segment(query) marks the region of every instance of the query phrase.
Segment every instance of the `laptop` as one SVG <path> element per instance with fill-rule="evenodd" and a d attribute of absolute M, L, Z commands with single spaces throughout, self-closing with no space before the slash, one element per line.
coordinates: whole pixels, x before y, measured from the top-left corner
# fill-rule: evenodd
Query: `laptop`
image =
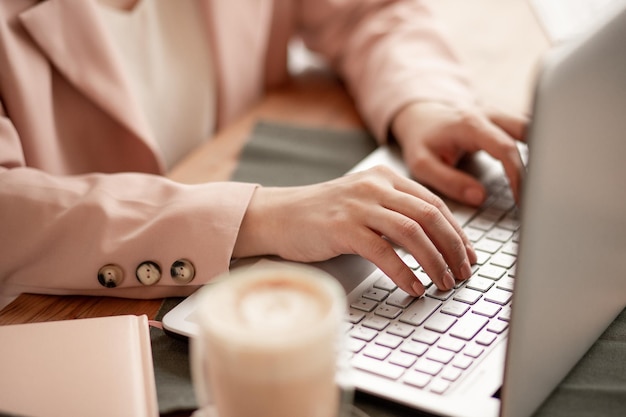
<path fill-rule="evenodd" d="M 467 167 L 482 179 L 493 194 L 478 211 L 450 202 L 450 206 L 474 243 L 480 258 L 472 277 L 449 292 L 438 291 L 409 254 L 397 251 L 428 288 L 425 296 L 415 299 L 402 292 L 377 267 L 357 256 L 344 256 L 314 265 L 337 277 L 348 293 L 347 336 L 356 389 L 436 415 L 521 417 L 532 415 L 626 305 L 626 189 L 624 185 L 626 145 L 626 53 L 626 9 L 617 12 L 589 34 L 549 52 L 537 83 L 532 123 L 529 132 L 528 162 L 521 209 L 514 205 L 500 166 L 482 153 Z M 193 294 L 164 317 L 165 330 L 192 337 L 196 328 L 190 320 L 196 306 Z M 407 176 L 408 172 L 392 148 L 378 148 L 354 168 L 353 172 L 382 163 Z M 264 258 L 261 262 L 281 262 Z"/>

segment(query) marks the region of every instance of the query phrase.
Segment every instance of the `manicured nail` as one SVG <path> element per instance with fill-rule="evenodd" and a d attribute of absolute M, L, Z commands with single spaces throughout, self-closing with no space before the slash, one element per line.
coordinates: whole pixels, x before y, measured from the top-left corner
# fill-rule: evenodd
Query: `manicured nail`
<path fill-rule="evenodd" d="M 414 292 L 413 296 L 418 296 L 418 297 L 422 295 L 424 291 L 422 286 L 416 281 L 417 282 L 413 282 L 411 286 Z"/>
<path fill-rule="evenodd" d="M 472 273 L 471 267 L 468 261 L 464 261 L 466 262 L 463 262 L 460 269 L 461 275 L 459 278 L 465 280 L 471 277 Z"/>
<path fill-rule="evenodd" d="M 445 288 L 449 290 L 450 289 L 454 288 L 454 287 L 456 284 L 454 279 L 450 273 L 449 271 L 446 271 L 443 277 L 443 283 Z"/>
<path fill-rule="evenodd" d="M 477 255 L 473 246 L 471 243 L 467 243 L 465 246 L 469 259 L 470 266 L 477 261 Z"/>

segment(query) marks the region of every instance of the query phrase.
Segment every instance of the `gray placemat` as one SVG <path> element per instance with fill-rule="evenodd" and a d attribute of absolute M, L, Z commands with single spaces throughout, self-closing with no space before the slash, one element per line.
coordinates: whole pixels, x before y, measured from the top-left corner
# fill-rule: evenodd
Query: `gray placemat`
<path fill-rule="evenodd" d="M 233 175 L 233 181 L 253 182 L 268 186 L 287 186 L 312 184 L 340 177 L 376 148 L 377 144 L 370 134 L 362 130 L 325 130 L 260 121 L 254 128 L 249 141 L 244 148 L 240 157 L 240 162 Z"/>

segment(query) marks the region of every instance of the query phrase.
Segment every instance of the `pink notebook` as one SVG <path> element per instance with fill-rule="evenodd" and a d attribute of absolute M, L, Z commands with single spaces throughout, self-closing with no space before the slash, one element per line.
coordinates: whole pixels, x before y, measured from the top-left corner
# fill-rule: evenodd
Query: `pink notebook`
<path fill-rule="evenodd" d="M 115 316 L 110 317 L 0 326 L 0 412 L 36 417 L 104 416 L 109 417 L 127 416 L 131 417 L 158 416 L 158 409 L 147 316 Z"/>

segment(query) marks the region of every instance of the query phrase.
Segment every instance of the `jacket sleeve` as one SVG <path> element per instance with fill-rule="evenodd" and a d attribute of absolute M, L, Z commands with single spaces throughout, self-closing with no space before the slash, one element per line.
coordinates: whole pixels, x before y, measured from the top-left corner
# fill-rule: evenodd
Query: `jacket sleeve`
<path fill-rule="evenodd" d="M 324 55 L 343 78 L 361 113 L 376 137 L 382 143 L 387 139 L 388 129 L 392 119 L 401 108 L 414 101 L 436 101 L 464 105 L 474 104 L 475 99 L 468 79 L 447 39 L 443 29 L 422 0 L 302 0 L 298 14 L 300 34 L 309 48 Z"/>
<path fill-rule="evenodd" d="M 18 135 L 8 118 L 1 114 L 0 121 L 0 294 L 15 295 L 24 292 L 58 294 L 81 294 L 144 298 L 185 295 L 218 274 L 228 270 L 233 248 L 242 218 L 255 188 L 254 184 L 214 183 L 198 185 L 182 185 L 157 175 L 134 173 L 56 176 L 26 166 Z M 179 268 L 186 268 L 181 276 Z"/>

